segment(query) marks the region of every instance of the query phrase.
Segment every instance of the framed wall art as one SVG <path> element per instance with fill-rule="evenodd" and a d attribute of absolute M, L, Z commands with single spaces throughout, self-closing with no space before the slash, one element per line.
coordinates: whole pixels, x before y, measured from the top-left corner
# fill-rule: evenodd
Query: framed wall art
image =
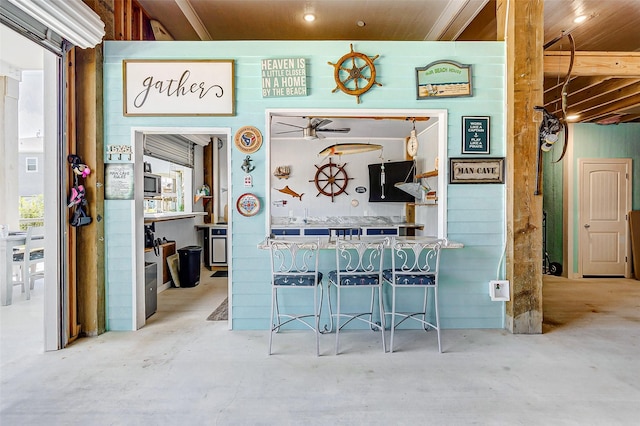
<path fill-rule="evenodd" d="M 467 97 L 472 96 L 472 82 L 471 65 L 461 64 L 457 62 L 449 60 L 439 60 L 431 63 L 423 67 L 416 68 L 416 79 L 417 99 L 426 99 L 452 97 Z"/>
<path fill-rule="evenodd" d="M 449 171 L 449 184 L 471 183 L 475 184 L 480 183 L 496 183 L 500 184 L 504 183 L 504 157 L 488 157 L 484 158 L 450 158 Z"/>
<path fill-rule="evenodd" d="M 230 116 L 235 114 L 234 60 L 123 60 L 124 116 Z"/>
<path fill-rule="evenodd" d="M 463 137 L 462 144 L 462 154 L 490 154 L 490 117 L 486 116 L 462 116 L 462 133 Z"/>

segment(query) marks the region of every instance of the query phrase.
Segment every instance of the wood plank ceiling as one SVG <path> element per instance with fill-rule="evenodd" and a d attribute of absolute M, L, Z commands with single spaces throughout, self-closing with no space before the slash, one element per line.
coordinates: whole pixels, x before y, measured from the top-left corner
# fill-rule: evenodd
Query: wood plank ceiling
<path fill-rule="evenodd" d="M 496 0 L 344 0 L 339 2 L 330 0 L 215 0 L 137 0 L 148 15 L 162 24 L 174 40 L 445 40 L 484 41 L 496 39 Z M 545 52 L 544 107 L 559 116 L 562 111 L 562 90 L 568 68 L 568 58 L 561 53 L 570 51 L 569 34 L 574 38 L 577 55 L 567 88 L 566 107 L 567 116 L 577 115 L 572 121 L 611 124 L 640 121 L 640 4 L 640 0 L 544 0 Z M 301 15 L 310 11 L 318 18 L 312 23 L 304 22 Z M 582 14 L 588 19 L 578 25 L 572 21 Z"/>

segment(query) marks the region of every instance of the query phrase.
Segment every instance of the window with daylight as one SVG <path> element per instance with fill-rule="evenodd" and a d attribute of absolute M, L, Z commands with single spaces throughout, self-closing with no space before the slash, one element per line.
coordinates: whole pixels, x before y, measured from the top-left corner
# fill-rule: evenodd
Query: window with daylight
<path fill-rule="evenodd" d="M 35 157 L 27 157 L 26 160 L 26 172 L 29 173 L 34 173 L 38 171 L 38 159 Z"/>

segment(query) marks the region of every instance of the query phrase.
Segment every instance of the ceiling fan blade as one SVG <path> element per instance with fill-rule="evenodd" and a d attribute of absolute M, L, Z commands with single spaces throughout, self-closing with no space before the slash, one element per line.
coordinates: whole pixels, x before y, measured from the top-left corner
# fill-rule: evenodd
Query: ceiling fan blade
<path fill-rule="evenodd" d="M 287 123 L 281 122 L 276 122 L 276 124 L 279 124 L 288 126 L 295 127 L 299 129 L 303 129 L 306 127 L 303 127 Z"/>
<path fill-rule="evenodd" d="M 297 133 L 301 131 L 299 130 L 289 130 L 291 131 L 277 132 L 274 134 L 282 134 L 293 133 Z"/>
<path fill-rule="evenodd" d="M 310 126 L 313 128 L 317 129 L 318 128 L 328 124 L 332 122 L 332 120 L 326 119 L 324 119 L 314 118 L 311 122 Z"/>
<path fill-rule="evenodd" d="M 317 128 L 316 131 L 323 132 L 329 132 L 348 133 L 351 129 L 349 128 Z"/>

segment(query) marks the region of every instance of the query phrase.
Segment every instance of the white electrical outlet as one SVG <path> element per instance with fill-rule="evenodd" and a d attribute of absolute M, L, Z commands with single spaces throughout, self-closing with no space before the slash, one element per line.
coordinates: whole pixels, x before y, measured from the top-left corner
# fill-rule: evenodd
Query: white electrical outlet
<path fill-rule="evenodd" d="M 510 301 L 510 285 L 508 280 L 491 280 L 489 283 L 489 293 L 492 301 Z"/>

